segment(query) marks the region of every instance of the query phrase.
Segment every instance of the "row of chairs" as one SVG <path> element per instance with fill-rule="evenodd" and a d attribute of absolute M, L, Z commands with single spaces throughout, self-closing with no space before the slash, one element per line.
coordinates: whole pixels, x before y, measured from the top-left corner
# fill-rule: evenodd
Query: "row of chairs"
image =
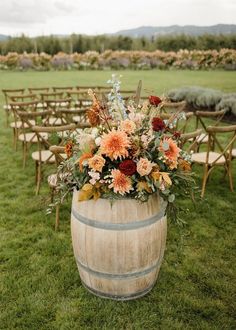
<path fill-rule="evenodd" d="M 37 107 L 41 109 L 47 107 L 46 101 L 47 102 L 51 101 L 51 103 L 55 102 L 62 105 L 69 99 L 75 108 L 79 108 L 81 105 L 81 103 L 85 105 L 89 105 L 91 101 L 90 97 L 88 95 L 88 88 L 93 89 L 98 95 L 110 92 L 110 88 L 105 86 L 79 86 L 73 87 L 67 86 L 69 87 L 43 87 L 39 88 L 3 89 L 2 91 L 4 95 L 5 100 L 4 109 L 6 113 L 6 123 L 8 127 L 9 121 L 9 117 L 11 113 L 11 107 L 10 103 L 15 102 L 23 102 L 38 101 Z M 122 94 L 127 98 L 135 94 L 135 90 L 122 90 Z"/>

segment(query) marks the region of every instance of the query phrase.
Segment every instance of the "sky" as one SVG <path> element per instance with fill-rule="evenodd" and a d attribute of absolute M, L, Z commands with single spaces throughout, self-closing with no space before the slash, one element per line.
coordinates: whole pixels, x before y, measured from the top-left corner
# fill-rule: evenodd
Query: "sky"
<path fill-rule="evenodd" d="M 99 34 L 116 32 L 120 30 L 133 28 L 141 26 L 167 26 L 176 24 L 181 25 L 194 25 L 207 26 L 220 23 L 229 24 L 236 24 L 236 0 L 0 0 L 0 34 L 17 36 L 23 33 L 29 36 L 57 34 L 66 34 L 77 33 L 93 35 Z"/>

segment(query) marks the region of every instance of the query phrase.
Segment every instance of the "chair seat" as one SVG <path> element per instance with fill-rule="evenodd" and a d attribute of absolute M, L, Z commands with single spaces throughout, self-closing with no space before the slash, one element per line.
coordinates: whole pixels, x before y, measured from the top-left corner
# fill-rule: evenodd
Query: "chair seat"
<path fill-rule="evenodd" d="M 203 164 L 207 164 L 206 163 L 207 152 L 202 152 L 198 153 L 193 153 L 192 156 L 192 162 Z M 208 164 L 211 166 L 214 162 L 220 155 L 219 153 L 215 152 L 209 152 L 209 157 Z M 222 155 L 216 162 L 216 165 L 221 165 L 225 164 L 225 159 Z"/>
<path fill-rule="evenodd" d="M 18 136 L 18 140 L 19 140 L 23 142 L 28 142 L 37 143 L 38 141 L 37 137 L 35 133 L 29 133 L 23 134 L 23 133 Z M 48 133 L 40 133 L 40 137 L 41 135 L 46 141 L 48 138 Z"/>
<path fill-rule="evenodd" d="M 45 119 L 44 118 L 43 123 L 47 123 L 51 126 L 56 125 L 54 126 L 59 126 L 64 124 L 64 123 L 61 118 L 60 118 L 53 117 L 49 118 L 49 120 Z"/>
<path fill-rule="evenodd" d="M 13 128 L 18 129 L 23 127 L 22 121 L 18 121 L 10 123 L 10 127 Z M 29 120 L 29 121 L 32 126 L 35 125 L 35 120 Z M 25 123 L 24 126 L 26 128 L 30 127 L 29 126 L 29 125 Z"/>
<path fill-rule="evenodd" d="M 51 151 L 49 150 L 42 150 L 41 153 L 41 161 L 45 163 L 45 162 L 50 163 L 55 163 L 55 157 Z M 40 161 L 40 152 L 38 151 L 36 151 L 32 153 L 32 156 L 33 160 L 38 161 Z"/>

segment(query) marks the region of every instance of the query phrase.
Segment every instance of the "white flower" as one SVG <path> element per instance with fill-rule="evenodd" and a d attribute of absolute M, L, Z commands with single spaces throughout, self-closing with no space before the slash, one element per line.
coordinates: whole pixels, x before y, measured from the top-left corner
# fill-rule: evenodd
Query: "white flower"
<path fill-rule="evenodd" d="M 101 142 L 101 137 L 97 137 L 95 140 L 95 142 L 96 146 L 100 146 Z"/>
<path fill-rule="evenodd" d="M 89 181 L 93 186 L 100 178 L 100 173 L 92 171 L 89 171 L 88 174 L 90 175 L 91 179 Z"/>

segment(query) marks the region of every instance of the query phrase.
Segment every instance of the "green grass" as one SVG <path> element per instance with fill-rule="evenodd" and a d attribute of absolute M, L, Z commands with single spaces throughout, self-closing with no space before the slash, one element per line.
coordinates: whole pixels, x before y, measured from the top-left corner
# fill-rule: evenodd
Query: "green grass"
<path fill-rule="evenodd" d="M 157 283 L 151 293 L 139 300 L 127 302 L 117 302 L 101 299 L 90 294 L 82 287 L 73 254 L 70 236 L 70 202 L 62 208 L 60 232 L 54 232 L 54 215 L 46 216 L 45 212 L 49 197 L 46 179 L 39 196 L 34 196 L 34 165 L 30 158 L 24 171 L 22 167 L 22 156 L 20 144 L 17 153 L 12 150 L 12 131 L 6 127 L 3 110 L 0 119 L 0 235 L 1 239 L 0 258 L 1 262 L 0 299 L 1 303 L 0 320 L 0 329 L 69 329 L 218 329 L 235 329 L 235 247 L 234 243 L 236 204 L 236 194 L 230 192 L 227 182 L 222 183 L 222 173 L 221 169 L 214 171 L 207 187 L 206 198 L 203 202 L 199 198 L 195 207 L 189 200 L 179 201 L 182 206 L 189 209 L 188 213 L 181 215 L 187 224 L 181 228 L 169 221 L 167 248 Z M 139 79 L 143 80 L 144 88 L 153 90 L 159 95 L 171 88 L 186 85 L 198 85 L 221 89 L 225 91 L 235 91 L 236 86 L 235 73 L 231 72 L 147 71 L 124 71 L 123 88 L 133 88 Z M 35 86 L 103 84 L 110 76 L 110 72 L 47 72 L 43 73 L 31 72 L 24 73 L 0 72 L 0 89 Z M 197 183 L 201 183 L 201 168 L 195 167 L 198 176 Z M 236 187 L 236 161 L 233 166 L 234 183 Z M 0 104 L 2 108 L 3 98 L 1 94 Z"/>

